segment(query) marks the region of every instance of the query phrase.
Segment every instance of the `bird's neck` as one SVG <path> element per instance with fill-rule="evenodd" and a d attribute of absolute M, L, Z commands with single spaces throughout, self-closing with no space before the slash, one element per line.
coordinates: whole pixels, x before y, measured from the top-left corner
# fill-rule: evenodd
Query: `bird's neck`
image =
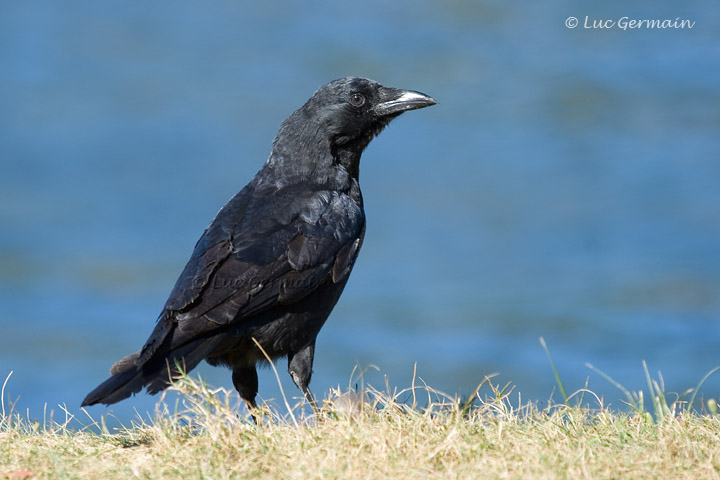
<path fill-rule="evenodd" d="M 330 151 L 321 153 L 315 152 L 312 156 L 302 149 L 289 152 L 284 147 L 281 152 L 274 149 L 262 169 L 263 175 L 255 176 L 264 184 L 278 188 L 299 184 L 322 186 L 324 188 L 339 191 L 348 191 L 358 187 L 358 168 L 359 160 L 340 150 L 335 157 Z"/>
<path fill-rule="evenodd" d="M 267 175 L 279 183 L 293 183 L 300 182 L 310 184 L 314 183 L 326 185 L 337 190 L 344 190 L 350 187 L 351 183 L 357 184 L 359 177 L 359 164 L 363 146 L 353 145 L 333 146 L 327 136 L 317 135 L 317 131 L 311 131 L 307 128 L 296 129 L 291 135 L 285 128 L 281 129 L 274 141 L 271 153 L 264 167 Z"/>
<path fill-rule="evenodd" d="M 346 148 L 335 148 L 330 151 L 335 164 L 341 166 L 356 182 L 359 181 L 359 168 L 361 153 L 361 151 L 357 152 Z"/>

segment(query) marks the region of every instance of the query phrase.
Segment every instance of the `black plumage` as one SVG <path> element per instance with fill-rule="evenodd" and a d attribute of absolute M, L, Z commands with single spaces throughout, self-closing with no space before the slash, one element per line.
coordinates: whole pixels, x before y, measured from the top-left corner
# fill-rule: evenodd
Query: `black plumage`
<path fill-rule="evenodd" d="M 258 386 L 256 363 L 265 358 L 252 339 L 256 340 L 271 358 L 288 357 L 288 372 L 309 401 L 315 403 L 308 387 L 311 377 L 316 337 L 341 294 L 360 249 L 365 229 L 363 202 L 358 180 L 360 153 L 391 120 L 405 111 L 436 104 L 435 100 L 421 93 L 385 87 L 369 79 L 346 77 L 322 86 L 305 104 L 284 121 L 273 143 L 271 155 L 252 181 L 223 206 L 196 244 L 193 254 L 177 281 L 151 335 L 141 350 L 118 361 L 111 368 L 111 377 L 87 395 L 82 405 L 113 404 L 145 388 L 150 394 L 163 390 L 178 374 L 177 365 L 190 372 L 200 361 L 231 367 L 234 386 L 249 406 L 254 407 Z"/>

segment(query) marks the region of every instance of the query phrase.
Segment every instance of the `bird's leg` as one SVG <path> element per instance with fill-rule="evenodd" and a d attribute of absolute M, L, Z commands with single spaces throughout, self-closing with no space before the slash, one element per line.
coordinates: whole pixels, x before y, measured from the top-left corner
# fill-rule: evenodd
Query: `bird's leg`
<path fill-rule="evenodd" d="M 297 387 L 302 391 L 305 397 L 311 406 L 317 416 L 319 413 L 319 409 L 316 401 L 309 388 L 310 378 L 311 380 L 314 354 L 314 343 L 313 343 L 288 356 L 288 371 Z"/>
<path fill-rule="evenodd" d="M 246 403 L 254 421 L 257 425 L 258 421 L 255 412 L 257 408 L 256 399 L 258 388 L 258 377 L 256 369 L 254 365 L 249 366 L 235 366 L 232 371 L 232 380 L 234 385 L 240 396 Z"/>

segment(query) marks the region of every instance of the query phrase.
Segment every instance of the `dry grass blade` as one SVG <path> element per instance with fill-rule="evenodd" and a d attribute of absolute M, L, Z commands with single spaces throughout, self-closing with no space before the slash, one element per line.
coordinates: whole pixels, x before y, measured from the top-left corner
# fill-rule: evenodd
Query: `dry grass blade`
<path fill-rule="evenodd" d="M 7 384 L 9 381 L 14 371 L 10 371 L 6 378 L 0 391 L 0 400 L 1 404 L 3 421 L 9 416 L 6 412 L 5 403 L 5 391 Z"/>
<path fill-rule="evenodd" d="M 287 409 L 289 415 L 292 420 L 294 425 L 297 427 L 298 423 L 293 411 L 288 402 L 283 388 L 282 383 L 277 370 L 272 360 L 257 340 L 253 336 L 252 340 L 260 350 L 270 365 L 273 371 L 285 405 Z"/>

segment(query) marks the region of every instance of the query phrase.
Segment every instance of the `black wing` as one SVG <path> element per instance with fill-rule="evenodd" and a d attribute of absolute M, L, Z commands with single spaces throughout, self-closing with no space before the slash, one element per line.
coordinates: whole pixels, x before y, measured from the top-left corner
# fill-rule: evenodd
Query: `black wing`
<path fill-rule="evenodd" d="M 307 185 L 300 187 L 287 187 L 270 195 L 245 189 L 236 195 L 218 214 L 198 242 L 190 259 L 171 293 L 154 331 L 136 359 L 137 365 L 144 364 L 172 333 L 169 349 L 174 350 L 199 338 L 212 335 L 214 331 L 279 305 L 296 302 L 310 294 L 327 281 L 338 283 L 346 280 L 357 256 L 364 232 L 365 220 L 361 205 L 347 194 L 319 189 L 308 193 Z"/>

